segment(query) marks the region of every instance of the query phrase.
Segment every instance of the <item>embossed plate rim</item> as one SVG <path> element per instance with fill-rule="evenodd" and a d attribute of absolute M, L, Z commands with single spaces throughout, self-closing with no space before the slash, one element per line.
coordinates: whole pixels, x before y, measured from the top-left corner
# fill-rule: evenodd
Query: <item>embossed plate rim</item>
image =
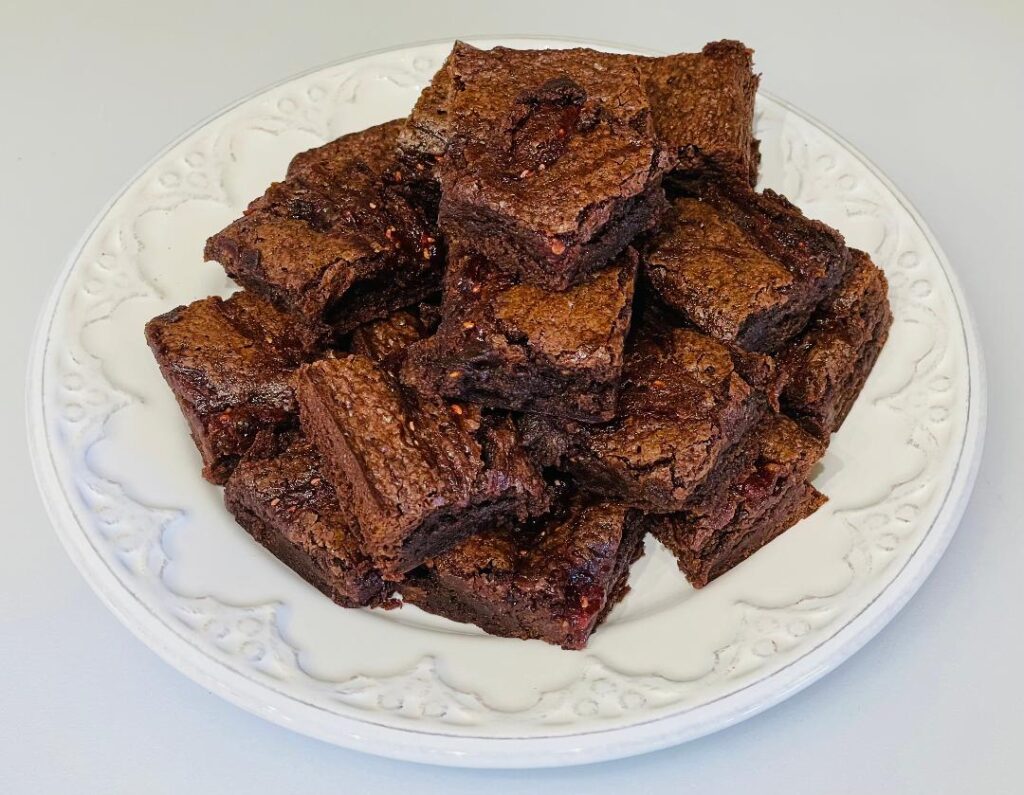
<path fill-rule="evenodd" d="M 29 442 L 33 465 L 51 522 L 76 566 L 111 611 L 146 644 L 189 677 L 237 705 L 281 725 L 342 746 L 413 761 L 480 767 L 539 767 L 591 762 L 633 755 L 693 739 L 750 717 L 808 686 L 858 650 L 890 620 L 921 585 L 947 547 L 967 503 L 979 463 L 984 432 L 985 376 L 978 338 L 958 282 L 933 234 L 911 204 L 872 162 L 823 123 L 766 92 L 760 94 L 826 133 L 864 165 L 884 186 L 916 223 L 937 258 L 955 301 L 966 351 L 968 370 L 967 420 L 956 467 L 936 518 L 909 559 L 875 599 L 833 635 L 771 675 L 708 703 L 619 728 L 589 730 L 570 735 L 499 738 L 456 736 L 414 729 L 397 728 L 330 713 L 231 670 L 211 658 L 158 618 L 105 566 L 79 525 L 50 456 L 41 393 L 49 332 L 62 291 L 85 245 L 122 195 L 170 150 L 214 120 L 255 97 L 304 76 L 380 54 L 439 44 L 451 40 L 439 39 L 360 54 L 303 72 L 261 89 L 219 111 L 183 133 L 147 163 L 103 209 L 72 252 L 38 320 L 29 366 L 26 395 Z M 470 39 L 510 42 L 543 41 L 643 52 L 650 50 L 607 42 L 543 36 L 478 36 Z"/>

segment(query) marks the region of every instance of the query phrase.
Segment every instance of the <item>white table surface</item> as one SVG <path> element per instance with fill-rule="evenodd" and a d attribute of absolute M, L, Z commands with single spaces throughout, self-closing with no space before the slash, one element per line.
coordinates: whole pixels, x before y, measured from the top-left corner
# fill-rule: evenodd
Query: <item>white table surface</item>
<path fill-rule="evenodd" d="M 1020 660 L 1024 659 L 1024 354 L 1024 286 L 1021 232 L 1024 227 L 1024 5 L 1018 1 L 785 3 L 603 1 L 407 2 L 238 3 L 0 0 L 0 240 L 2 244 L 2 405 L 11 430 L 0 465 L 6 531 L 0 562 L 0 792 L 358 792 L 397 786 L 416 793 L 593 792 L 923 793 L 1024 791 L 1024 701 Z M 857 656 L 810 689 L 757 718 L 689 745 L 621 762 L 551 771 L 501 772 L 447 770 L 387 761 L 329 747 L 259 720 L 204 691 L 158 659 L 107 613 L 64 555 L 47 520 L 30 471 L 23 428 L 23 374 L 37 312 L 68 252 L 99 209 L 141 165 L 180 132 L 238 97 L 290 74 L 358 52 L 432 38 L 501 33 L 539 33 L 590 37 L 671 50 L 693 50 L 709 39 L 735 36 L 755 47 L 765 87 L 823 120 L 865 152 L 904 190 L 929 222 L 957 270 L 979 325 L 988 364 L 989 430 L 977 487 L 958 534 L 934 574 L 902 614 Z"/>

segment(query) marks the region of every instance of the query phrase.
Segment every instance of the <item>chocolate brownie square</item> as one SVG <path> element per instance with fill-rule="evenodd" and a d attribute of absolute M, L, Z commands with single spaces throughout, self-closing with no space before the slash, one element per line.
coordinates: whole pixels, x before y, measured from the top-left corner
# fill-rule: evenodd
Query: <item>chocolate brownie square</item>
<path fill-rule="evenodd" d="M 427 611 L 460 622 L 473 623 L 492 635 L 525 639 L 537 639 L 569 649 L 582 649 L 593 631 L 628 590 L 629 566 L 642 554 L 642 515 L 616 503 L 590 502 L 577 496 L 547 515 L 519 528 L 487 531 L 466 540 L 417 569 L 401 585 L 403 600 Z"/>
<path fill-rule="evenodd" d="M 298 409 L 289 379 L 308 354 L 299 341 L 294 322 L 267 301 L 245 290 L 223 300 L 214 296 L 180 307 L 148 321 L 145 332 L 148 344 L 189 425 L 192 436 L 202 456 L 204 478 L 222 484 L 260 431 L 277 432 L 296 426 Z"/>
<path fill-rule="evenodd" d="M 311 584 L 341 606 L 387 605 L 392 589 L 361 548 L 355 519 L 348 507 L 348 496 L 341 499 L 323 474 L 318 452 L 306 439 L 297 434 L 290 444 L 278 454 L 266 457 L 247 455 L 238 465 L 228 480 L 224 492 L 225 503 L 240 525 L 257 541 Z"/>
<path fill-rule="evenodd" d="M 545 69 L 545 81 L 549 76 L 553 65 L 569 68 L 576 60 L 602 71 L 614 71 L 621 61 L 628 69 L 639 63 L 636 56 L 607 54 L 584 48 L 557 50 L 534 50 L 497 47 L 491 50 L 483 50 L 458 40 L 428 86 L 423 90 L 398 137 L 399 156 L 406 162 L 432 165 L 443 159 L 453 141 L 459 137 L 474 140 L 485 140 L 495 128 L 508 120 L 508 113 L 536 68 Z M 634 89 L 623 112 L 641 115 L 645 112 L 645 100 Z M 505 74 L 497 74 L 489 67 L 499 62 L 508 69 Z M 639 117 L 635 123 L 642 127 L 647 123 Z M 613 75 L 605 85 L 615 85 Z"/>
<path fill-rule="evenodd" d="M 710 478 L 707 486 L 694 495 L 689 506 L 679 513 L 647 516 L 647 528 L 675 555 L 679 567 L 694 587 L 700 588 L 741 562 L 793 525 L 819 508 L 826 500 L 807 480 L 810 470 L 824 452 L 824 446 L 784 416 L 769 414 L 721 464 L 721 474 Z"/>
<path fill-rule="evenodd" d="M 859 394 L 887 339 L 892 320 L 886 276 L 863 251 L 851 249 L 852 261 L 850 271 L 835 293 L 823 302 L 803 333 L 779 355 L 779 366 L 785 385 L 782 395 L 782 405 L 785 412 L 799 422 L 806 430 L 823 439 L 838 430 Z"/>
<path fill-rule="evenodd" d="M 410 347 L 403 371 L 402 379 L 422 392 L 498 408 L 555 415 L 590 422 L 610 420 L 614 415 L 623 364 L 625 340 L 629 331 L 638 256 L 629 248 L 609 267 L 590 275 L 584 282 L 563 292 L 552 292 L 508 276 L 481 255 L 453 244 L 446 275 L 441 324 L 436 335 Z"/>
<path fill-rule="evenodd" d="M 516 431 L 508 417 L 485 414 L 476 406 L 418 397 L 404 391 L 392 375 L 363 355 L 351 355 L 307 365 L 297 374 L 297 392 L 303 429 L 319 448 L 332 483 L 350 487 L 365 549 L 387 576 L 398 577 L 474 533 L 543 512 L 549 506 L 542 477 L 520 447 Z"/>
<path fill-rule="evenodd" d="M 468 241 L 484 256 L 519 275 L 524 281 L 563 291 L 618 255 L 638 233 L 653 227 L 665 205 L 661 179 L 670 162 L 655 134 L 637 58 L 607 55 L 584 49 L 529 51 L 496 48 L 484 51 L 460 43 L 453 52 L 446 122 L 451 140 L 439 170 L 442 195 L 438 222 L 447 237 Z"/>
<path fill-rule="evenodd" d="M 720 458 L 751 428 L 765 410 L 765 397 L 740 376 L 744 356 L 693 330 L 643 323 L 630 343 L 626 358 L 617 418 L 605 424 L 587 425 L 533 415 L 519 418 L 525 442 L 539 463 L 569 472 L 584 490 L 650 512 L 672 512 L 684 509 L 692 493 L 716 467 Z"/>
<path fill-rule="evenodd" d="M 435 225 L 409 192 L 393 150 L 402 121 L 394 121 L 346 136 L 315 151 L 297 157 L 284 181 L 272 184 L 263 196 L 253 201 L 242 217 L 206 241 L 205 257 L 219 262 L 231 277 L 302 320 L 309 338 L 334 340 L 363 323 L 420 301 L 439 289 L 442 266 Z"/>
<path fill-rule="evenodd" d="M 700 53 L 683 53 L 661 57 L 639 59 L 657 132 L 678 158 L 672 179 L 709 175 L 723 176 L 752 184 L 756 184 L 759 159 L 758 143 L 753 134 L 754 107 L 759 78 L 752 70 L 752 51 L 740 42 L 725 40 L 707 44 Z"/>
<path fill-rule="evenodd" d="M 817 305 L 836 287 L 846 271 L 849 255 L 841 234 L 822 223 L 807 218 L 785 198 L 769 190 L 759 193 L 740 184 L 705 181 L 698 186 L 694 195 L 677 198 L 644 255 L 644 274 L 657 298 L 703 332 L 719 340 L 753 351 L 772 352 L 790 339 L 805 326 Z"/>

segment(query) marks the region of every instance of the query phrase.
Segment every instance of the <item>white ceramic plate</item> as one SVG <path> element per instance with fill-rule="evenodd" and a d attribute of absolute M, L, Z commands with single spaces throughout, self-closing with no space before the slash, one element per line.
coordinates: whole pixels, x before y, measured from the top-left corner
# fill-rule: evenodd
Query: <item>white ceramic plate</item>
<path fill-rule="evenodd" d="M 266 553 L 229 519 L 218 489 L 206 484 L 183 421 L 143 341 L 143 323 L 161 311 L 232 287 L 217 266 L 201 262 L 203 240 L 231 220 L 282 171 L 292 154 L 353 130 L 405 114 L 451 45 L 432 43 L 364 56 L 297 77 L 233 106 L 180 139 L 148 166 L 104 212 L 72 256 L 41 318 L 28 381 L 29 431 L 40 487 L 62 541 L 90 584 L 124 623 L 166 660 L 205 687 L 271 721 L 339 745 L 399 758 L 452 765 L 501 766 L 561 765 L 627 756 L 691 739 L 748 717 L 804 687 L 851 655 L 900 609 L 941 556 L 964 508 L 981 449 L 984 405 L 980 351 L 956 281 L 930 232 L 899 192 L 852 147 L 797 110 L 770 96 L 759 96 L 757 125 L 763 152 L 762 184 L 782 191 L 809 213 L 840 228 L 852 244 L 868 250 L 888 274 L 895 317 L 891 338 L 854 410 L 830 448 L 814 483 L 831 498 L 826 507 L 699 593 L 687 586 L 667 552 L 652 541 L 631 575 L 632 590 L 584 652 L 566 652 L 540 643 L 501 639 L 408 608 L 392 612 L 339 609 Z M 566 46 L 575 42 L 516 39 L 511 46 Z"/>

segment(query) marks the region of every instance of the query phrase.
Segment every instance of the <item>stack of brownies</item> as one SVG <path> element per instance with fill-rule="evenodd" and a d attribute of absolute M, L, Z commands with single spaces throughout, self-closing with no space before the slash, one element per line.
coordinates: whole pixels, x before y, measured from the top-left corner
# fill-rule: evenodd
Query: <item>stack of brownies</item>
<path fill-rule="evenodd" d="M 724 40 L 693 54 L 648 58 L 587 50 L 483 50 L 458 42 L 408 117 L 354 133 L 295 157 L 284 179 L 251 203 L 242 217 L 209 239 L 205 253 L 244 288 L 226 300 L 207 298 L 150 320 L 146 337 L 190 427 L 210 481 L 225 485 L 226 504 L 242 528 L 339 605 L 393 607 L 406 603 L 496 634 L 580 648 L 627 589 L 628 574 L 649 532 L 664 544 L 694 587 L 703 587 L 820 506 L 825 498 L 809 483 L 809 472 L 851 407 L 878 355 L 891 323 L 885 278 L 868 257 L 772 191 L 754 191 L 759 155 L 752 128 L 757 77 L 745 46 Z"/>

